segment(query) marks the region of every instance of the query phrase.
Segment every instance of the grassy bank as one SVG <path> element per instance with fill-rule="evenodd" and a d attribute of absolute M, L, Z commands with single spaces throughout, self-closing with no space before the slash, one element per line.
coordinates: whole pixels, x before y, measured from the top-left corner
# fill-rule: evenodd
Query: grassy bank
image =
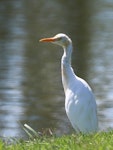
<path fill-rule="evenodd" d="M 33 140 L 25 141 L 19 141 L 15 144 L 8 145 L 1 141 L 0 144 L 0 150 L 113 150 L 113 131 L 109 131 L 111 132 L 102 132 L 90 135 L 65 135 L 61 137 L 54 137 L 54 136 L 47 138 L 49 137 L 43 137 L 37 138 Z"/>

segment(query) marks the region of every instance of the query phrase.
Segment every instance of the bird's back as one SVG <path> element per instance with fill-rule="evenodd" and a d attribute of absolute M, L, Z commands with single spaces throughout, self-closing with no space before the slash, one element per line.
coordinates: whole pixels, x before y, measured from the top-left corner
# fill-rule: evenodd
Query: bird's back
<path fill-rule="evenodd" d="M 82 79 L 78 77 L 76 77 L 76 80 L 72 82 L 74 86 L 72 86 L 70 85 L 66 92 L 65 108 L 66 110 L 67 115 L 73 127 L 77 132 L 81 132 L 86 133 L 93 132 L 97 131 L 98 125 L 97 115 L 97 111 L 95 99 L 91 89 L 87 83 Z M 75 85 L 74 83 L 75 81 Z"/>

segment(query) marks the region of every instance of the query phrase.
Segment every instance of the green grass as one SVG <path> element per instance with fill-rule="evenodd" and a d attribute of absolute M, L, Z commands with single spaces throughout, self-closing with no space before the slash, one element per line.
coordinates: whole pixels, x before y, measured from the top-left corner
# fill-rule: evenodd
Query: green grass
<path fill-rule="evenodd" d="M 64 135 L 61 137 L 55 137 L 53 136 L 49 137 L 41 136 L 43 137 L 38 137 L 34 139 L 27 141 L 19 140 L 15 143 L 17 144 L 12 144 L 8 145 L 1 140 L 0 143 L 0 150 L 113 150 L 113 131 L 108 131 L 110 132 L 102 132 L 94 134 L 86 135 L 81 134 L 79 135 L 74 135 L 76 134 L 70 135 Z"/>

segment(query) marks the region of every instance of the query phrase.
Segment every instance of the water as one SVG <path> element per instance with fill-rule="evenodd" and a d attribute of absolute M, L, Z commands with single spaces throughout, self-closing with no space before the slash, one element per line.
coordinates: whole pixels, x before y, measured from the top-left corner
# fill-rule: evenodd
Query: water
<path fill-rule="evenodd" d="M 5 137 L 14 136 L 23 137 L 25 134 L 21 126 L 25 123 L 29 124 L 33 128 L 37 131 L 41 131 L 43 129 L 50 128 L 54 129 L 58 135 L 71 132 L 72 128 L 65 113 L 64 104 L 64 94 L 61 81 L 60 66 L 60 60 L 63 52 L 60 47 L 50 44 L 39 43 L 38 40 L 43 37 L 49 37 L 61 32 L 68 34 L 72 39 L 74 48 L 72 60 L 73 68 L 78 75 L 86 80 L 92 87 L 96 97 L 98 108 L 99 125 L 101 129 L 106 129 L 113 126 L 113 96 L 112 92 L 113 86 L 113 67 L 112 63 L 113 53 L 113 31 L 112 27 L 113 23 L 113 3 L 111 0 L 85 1 L 82 2 L 78 0 L 66 1 L 68 2 L 51 0 L 47 2 L 46 0 L 39 1 L 13 0 L 9 1 L 5 0 L 0 2 L 0 23 L 1 21 L 0 30 L 0 121 L 0 136 L 7 136 Z"/>

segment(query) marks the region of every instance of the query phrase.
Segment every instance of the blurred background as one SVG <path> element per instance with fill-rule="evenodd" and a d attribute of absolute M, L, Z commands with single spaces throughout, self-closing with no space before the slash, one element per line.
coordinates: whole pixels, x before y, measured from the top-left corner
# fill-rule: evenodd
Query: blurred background
<path fill-rule="evenodd" d="M 38 43 L 39 39 L 45 37 L 49 37 L 61 32 L 66 34 L 72 39 L 74 48 L 72 59 L 72 65 L 77 75 L 86 80 L 90 85 L 94 91 L 98 107 L 99 126 L 101 130 L 113 127 L 113 0 L 97 0 L 93 1 L 89 0 L 85 1 L 79 0 L 56 0 L 13 0 L 1 0 L 0 3 L 0 136 L 4 137 L 24 137 L 25 133 L 20 124 L 27 124 L 37 131 L 44 130 L 48 128 L 52 129 L 58 135 L 67 134 L 74 132 L 66 115 L 64 107 L 64 93 L 61 81 L 60 62 L 63 51 L 61 47 L 55 45 L 44 43 Z"/>

